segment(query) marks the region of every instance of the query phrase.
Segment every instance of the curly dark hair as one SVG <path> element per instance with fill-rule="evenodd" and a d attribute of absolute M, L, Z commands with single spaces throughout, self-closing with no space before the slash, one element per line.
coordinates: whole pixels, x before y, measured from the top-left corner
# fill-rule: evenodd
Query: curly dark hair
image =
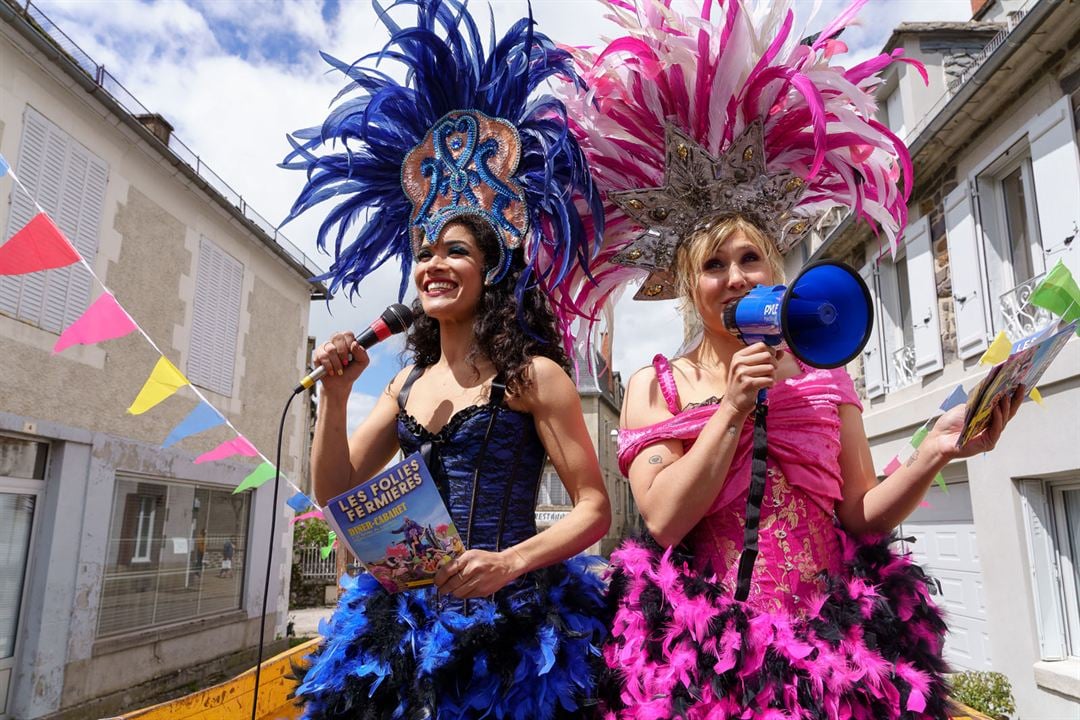
<path fill-rule="evenodd" d="M 546 295 L 535 284 L 525 291 L 520 306 L 515 292 L 526 268 L 521 248 L 512 251 L 510 268 L 501 281 L 483 288 L 476 311 L 474 326 L 476 344 L 466 359 L 475 369 L 480 358 L 488 359 L 505 379 L 508 394 L 519 395 L 533 384 L 528 371 L 532 359 L 538 356 L 547 357 L 569 372 L 569 362 L 556 328 L 556 320 Z M 421 301 L 417 297 L 412 307 L 416 319 L 406 335 L 405 354 L 411 354 L 416 366 L 427 368 L 439 360 L 441 352 L 439 322 L 424 313 Z M 483 254 L 485 270 L 495 266 L 498 259 L 498 238 L 488 222 L 469 216 L 460 216 L 448 224 L 461 224 L 473 234 Z"/>

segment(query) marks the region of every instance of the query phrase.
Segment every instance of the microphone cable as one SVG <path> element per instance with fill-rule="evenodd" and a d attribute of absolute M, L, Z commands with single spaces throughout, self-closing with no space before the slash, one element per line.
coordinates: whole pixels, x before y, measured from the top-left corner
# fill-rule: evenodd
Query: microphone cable
<path fill-rule="evenodd" d="M 275 471 L 270 523 L 270 537 L 267 556 L 267 561 L 260 615 L 260 626 L 251 715 L 251 720 L 257 720 L 257 713 L 265 635 L 267 609 L 271 574 L 273 570 L 273 551 L 276 540 L 275 533 L 279 494 L 280 478 L 280 468 L 284 428 L 290 407 L 293 400 L 298 395 L 290 393 L 284 408 L 278 430 L 275 457 Z"/>

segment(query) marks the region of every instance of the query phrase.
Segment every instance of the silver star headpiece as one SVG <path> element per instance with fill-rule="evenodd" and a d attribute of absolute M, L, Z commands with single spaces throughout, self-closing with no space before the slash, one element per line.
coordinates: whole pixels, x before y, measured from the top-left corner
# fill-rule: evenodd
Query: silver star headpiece
<path fill-rule="evenodd" d="M 773 240 L 782 254 L 798 244 L 809 232 L 815 220 L 792 213 L 807 190 L 807 182 L 788 170 L 767 173 L 761 121 L 755 121 L 717 158 L 671 123 L 665 123 L 665 173 L 663 186 L 609 193 L 608 198 L 646 231 L 613 257 L 614 263 L 649 270 L 650 274 L 634 297 L 640 300 L 662 300 L 676 297 L 674 267 L 677 247 L 696 231 L 721 218 L 740 215 L 751 221 Z"/>

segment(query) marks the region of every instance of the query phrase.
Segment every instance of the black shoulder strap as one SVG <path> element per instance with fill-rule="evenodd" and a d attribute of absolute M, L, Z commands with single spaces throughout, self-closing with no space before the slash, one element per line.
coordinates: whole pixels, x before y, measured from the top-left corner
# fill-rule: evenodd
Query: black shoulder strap
<path fill-rule="evenodd" d="M 424 373 L 425 368 L 416 365 L 413 368 L 399 391 L 397 399 L 400 410 L 405 410 L 406 404 L 413 385 L 418 378 Z"/>
<path fill-rule="evenodd" d="M 767 461 L 767 440 L 766 425 L 767 407 L 760 396 L 757 404 L 753 438 L 753 446 L 751 480 L 747 503 L 744 533 L 744 546 L 739 560 L 737 586 L 734 598 L 739 601 L 745 601 L 749 593 L 754 564 L 759 551 L 758 542 L 758 529 L 760 517 L 760 510 L 765 490 Z"/>

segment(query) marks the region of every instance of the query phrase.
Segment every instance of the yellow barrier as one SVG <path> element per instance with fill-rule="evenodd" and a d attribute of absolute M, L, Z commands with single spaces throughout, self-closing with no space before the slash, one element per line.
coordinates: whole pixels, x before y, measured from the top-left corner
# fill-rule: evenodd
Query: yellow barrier
<path fill-rule="evenodd" d="M 111 720 L 233 720 L 250 717 L 255 675 L 253 668 L 225 682 L 182 697 L 120 716 Z M 287 697 L 296 685 L 291 676 L 292 663 L 299 664 L 303 657 L 313 651 L 321 640 L 316 638 L 263 662 L 260 678 L 258 720 L 295 720 L 300 717 L 300 709 Z"/>
<path fill-rule="evenodd" d="M 253 668 L 229 681 L 161 704 L 135 711 L 109 720 L 233 720 L 250 716 L 254 676 Z M 301 711 L 288 697 L 296 684 L 291 678 L 292 664 L 301 664 L 301 659 L 315 649 L 322 638 L 316 638 L 265 661 L 260 679 L 259 720 L 298 720 Z M 956 702 L 956 712 L 950 716 L 950 720 L 993 720 L 991 717 Z"/>

